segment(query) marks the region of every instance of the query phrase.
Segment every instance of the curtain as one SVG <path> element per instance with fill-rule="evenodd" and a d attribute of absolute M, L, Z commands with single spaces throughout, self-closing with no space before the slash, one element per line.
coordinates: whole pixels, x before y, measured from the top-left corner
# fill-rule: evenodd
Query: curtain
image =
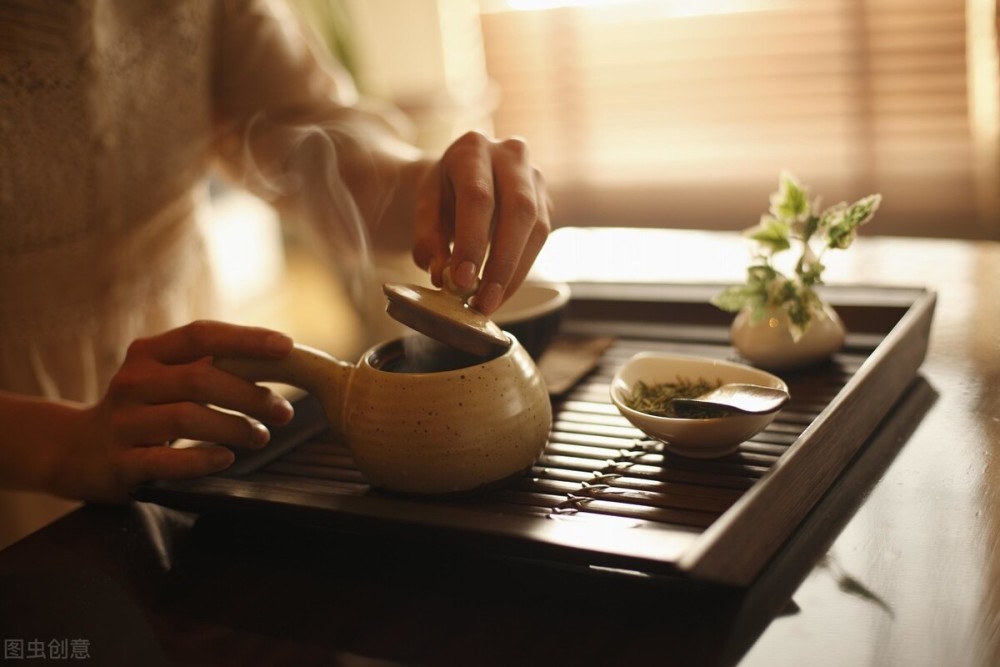
<path fill-rule="evenodd" d="M 594 2 L 529 11 L 511 9 L 515 3 L 487 2 L 481 18 L 487 70 L 502 94 L 494 118 L 497 134 L 525 136 L 555 195 L 558 225 L 615 225 L 739 229 L 756 224 L 783 168 L 795 174 L 828 204 L 881 191 L 884 203 L 869 233 L 1000 239 L 1000 106 L 996 0 L 662 0 L 658 2 Z"/>

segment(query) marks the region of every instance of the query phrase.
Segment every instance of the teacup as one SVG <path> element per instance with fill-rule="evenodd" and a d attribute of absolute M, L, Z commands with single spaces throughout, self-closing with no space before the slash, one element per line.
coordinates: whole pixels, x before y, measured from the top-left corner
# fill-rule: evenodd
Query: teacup
<path fill-rule="evenodd" d="M 365 353 L 356 364 L 347 363 L 319 350 L 297 344 L 289 356 L 281 360 L 218 359 L 215 365 L 254 382 L 279 382 L 305 389 L 319 399 L 332 429 L 351 450 L 359 470 L 372 485 L 392 491 L 421 494 L 440 494 L 469 491 L 504 480 L 532 466 L 546 445 L 552 424 L 551 405 L 543 378 L 528 352 L 512 335 L 510 348 L 491 359 L 471 355 L 420 336 L 405 336 L 375 346 Z"/>

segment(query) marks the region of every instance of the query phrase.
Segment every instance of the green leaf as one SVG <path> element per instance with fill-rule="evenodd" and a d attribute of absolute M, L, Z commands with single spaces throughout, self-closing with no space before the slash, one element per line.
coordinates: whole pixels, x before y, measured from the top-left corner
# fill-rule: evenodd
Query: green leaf
<path fill-rule="evenodd" d="M 745 230 L 744 235 L 760 244 L 768 249 L 770 254 L 774 254 L 790 248 L 790 228 L 787 222 L 764 215 L 757 226 Z"/>
<path fill-rule="evenodd" d="M 749 305 L 748 296 L 746 292 L 746 286 L 742 285 L 728 287 L 711 298 L 711 304 L 722 310 L 729 312 L 737 312 Z"/>
<path fill-rule="evenodd" d="M 744 284 L 728 287 L 710 300 L 721 309 L 733 312 L 748 310 L 753 324 L 768 318 L 771 308 L 780 307 L 788 313 L 793 339 L 798 340 L 808 328 L 813 314 L 822 308 L 822 301 L 813 289 L 821 283 L 825 266 L 821 260 L 823 251 L 817 253 L 809 243 L 817 237 L 825 240 L 825 249 L 845 249 L 853 242 L 859 227 L 872 219 L 881 202 L 880 194 L 869 195 L 850 205 L 839 203 L 816 215 L 811 212 L 820 210 L 819 198 L 810 203 L 807 188 L 800 185 L 790 172 L 781 172 L 778 191 L 770 196 L 770 212 L 761 216 L 759 224 L 743 231 L 744 235 L 753 241 L 752 256 Z M 784 275 L 772 265 L 773 255 L 792 247 L 793 241 L 802 247 L 791 277 Z"/>
<path fill-rule="evenodd" d="M 766 283 L 751 279 L 748 275 L 748 281 L 741 285 L 731 286 L 712 297 L 711 303 L 722 310 L 730 312 L 737 312 L 745 308 L 756 309 L 767 303 Z"/>
<path fill-rule="evenodd" d="M 810 324 L 811 314 L 811 310 L 798 300 L 790 301 L 786 308 L 789 319 L 789 330 L 792 335 L 793 341 L 797 341 L 804 335 Z"/>
<path fill-rule="evenodd" d="M 769 305 L 776 306 L 782 305 L 797 298 L 797 288 L 794 282 L 781 275 L 779 279 L 774 280 L 771 284 L 769 291 Z"/>
<path fill-rule="evenodd" d="M 800 300 L 794 300 L 789 302 L 786 309 L 788 313 L 791 323 L 803 329 L 808 325 L 811 315 L 811 309 Z"/>
<path fill-rule="evenodd" d="M 756 305 L 750 308 L 750 326 L 756 326 L 768 318 L 770 314 L 770 308 L 765 305 Z"/>
<path fill-rule="evenodd" d="M 769 264 L 756 264 L 748 267 L 747 272 L 747 284 L 767 285 L 781 275 L 774 267 Z"/>
<path fill-rule="evenodd" d="M 728 287 L 710 299 L 711 303 L 720 309 L 730 312 L 737 312 L 746 308 L 754 312 L 760 309 L 765 309 L 771 301 L 769 289 L 776 284 L 786 282 L 784 277 L 768 264 L 756 264 L 748 267 L 746 280 L 743 284 Z"/>
<path fill-rule="evenodd" d="M 795 177 L 787 171 L 781 173 L 779 180 L 779 190 L 770 196 L 770 212 L 777 219 L 788 222 L 805 219 L 810 214 L 810 209 L 807 190 L 800 185 Z"/>
<path fill-rule="evenodd" d="M 800 282 L 806 289 L 822 282 L 822 274 L 825 268 L 819 258 L 813 251 L 811 247 L 806 246 L 796 266 L 795 270 Z"/>
<path fill-rule="evenodd" d="M 803 225 L 802 238 L 803 242 L 807 244 L 820 227 L 822 217 L 814 215 L 810 215 Z"/>
<path fill-rule="evenodd" d="M 850 205 L 840 204 L 827 210 L 830 212 L 827 235 L 827 246 L 832 249 L 847 249 L 856 237 L 858 228 L 872 219 L 881 202 L 881 195 L 874 194 L 863 198 Z M 823 212 L 825 218 L 828 212 Z"/>

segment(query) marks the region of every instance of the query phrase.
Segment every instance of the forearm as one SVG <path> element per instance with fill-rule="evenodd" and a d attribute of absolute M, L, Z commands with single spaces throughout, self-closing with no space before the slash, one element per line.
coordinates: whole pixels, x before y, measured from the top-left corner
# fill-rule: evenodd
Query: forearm
<path fill-rule="evenodd" d="M 82 405 L 66 402 L 60 402 L 0 392 L 0 424 L 4 425 L 0 438 L 0 488 L 42 491 L 64 495 L 58 484 L 55 471 L 68 462 L 65 459 L 86 429 L 85 425 L 87 412 Z"/>
<path fill-rule="evenodd" d="M 330 250 L 342 256 L 346 253 L 364 253 L 369 250 L 406 251 L 412 247 L 414 207 L 417 185 L 432 163 L 416 148 L 402 139 L 386 119 L 375 113 L 363 109 L 339 108 L 331 104 L 323 112 L 275 117 L 261 115 L 248 122 L 242 129 L 229 131 L 221 141 L 219 153 L 228 172 L 237 182 L 275 205 L 287 218 L 310 227 Z"/>
<path fill-rule="evenodd" d="M 342 110 L 335 118 L 314 126 L 306 125 L 295 128 L 292 132 L 305 133 L 305 137 L 293 145 L 283 166 L 284 173 L 292 175 L 292 180 L 297 186 L 276 201 L 289 215 L 311 226 L 336 250 L 342 252 L 360 249 L 356 239 L 362 236 L 368 249 L 391 251 L 408 251 L 412 248 L 414 208 L 418 182 L 430 164 L 418 149 L 401 139 L 383 118 L 362 110 Z"/>
<path fill-rule="evenodd" d="M 408 121 L 394 109 L 360 98 L 348 73 L 319 49 L 291 12 L 278 3 L 253 2 L 225 5 L 219 20 L 215 74 L 215 151 L 227 172 L 241 184 L 275 205 L 288 217 L 309 225 L 338 256 L 367 251 L 371 246 L 387 249 L 411 248 L 414 192 L 424 156 L 407 141 Z"/>
<path fill-rule="evenodd" d="M 551 227 L 551 201 L 540 173 L 531 163 L 524 141 L 517 139 L 494 141 L 477 132 L 468 132 L 431 160 L 410 144 L 391 110 L 367 107 L 340 66 L 315 52 L 291 15 L 278 5 L 263 1 L 227 4 L 226 20 L 221 21 L 215 83 L 215 120 L 218 130 L 217 154 L 239 181 L 315 231 L 346 273 L 367 266 L 370 250 L 411 251 L 417 266 L 429 271 L 434 284 L 442 284 L 444 266 L 453 266 L 455 284 L 466 290 L 480 284 L 471 304 L 486 313 L 493 312 L 525 278 Z"/>

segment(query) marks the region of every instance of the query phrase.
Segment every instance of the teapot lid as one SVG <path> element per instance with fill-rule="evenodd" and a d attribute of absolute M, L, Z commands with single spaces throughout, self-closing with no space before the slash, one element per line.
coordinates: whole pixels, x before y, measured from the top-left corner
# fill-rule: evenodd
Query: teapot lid
<path fill-rule="evenodd" d="M 450 346 L 478 356 L 488 356 L 503 352 L 511 346 L 511 341 L 495 323 L 482 313 L 469 306 L 461 295 L 448 290 L 433 289 L 420 286 L 394 283 L 384 283 L 383 291 L 388 300 L 386 312 L 396 320 L 426 335 Z"/>

